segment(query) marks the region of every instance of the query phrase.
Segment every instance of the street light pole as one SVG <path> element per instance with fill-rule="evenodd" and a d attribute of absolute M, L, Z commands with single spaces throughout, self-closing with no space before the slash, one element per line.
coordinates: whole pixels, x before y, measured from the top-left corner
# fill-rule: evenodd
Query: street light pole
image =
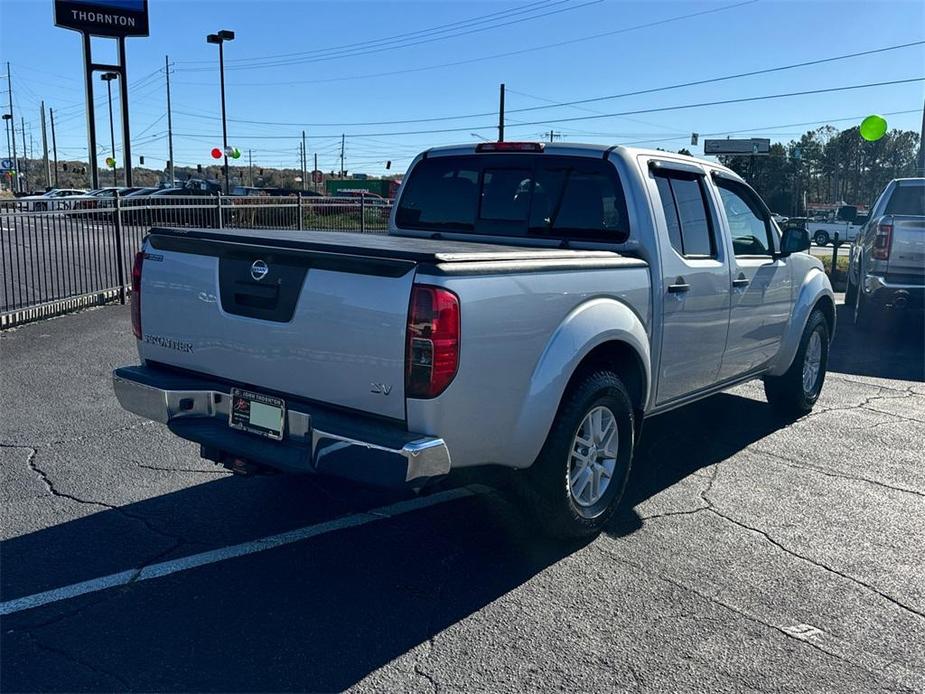
<path fill-rule="evenodd" d="M 101 79 L 107 83 L 109 107 L 109 118 L 110 122 L 112 159 L 115 160 L 114 127 L 112 104 L 111 83 L 112 80 L 118 78 L 118 73 L 112 72 L 106 72 L 101 75 Z M 114 187 L 117 186 L 117 179 L 116 166 L 113 166 L 113 183 Z"/>
<path fill-rule="evenodd" d="M 230 185 L 227 148 L 228 150 L 227 126 L 225 96 L 223 48 L 224 42 L 234 40 L 235 36 L 233 31 L 225 30 L 221 30 L 215 34 L 211 34 L 207 36 L 207 42 L 217 44 L 219 48 L 220 83 L 221 99 L 223 142 L 225 193 L 226 195 L 230 193 Z"/>

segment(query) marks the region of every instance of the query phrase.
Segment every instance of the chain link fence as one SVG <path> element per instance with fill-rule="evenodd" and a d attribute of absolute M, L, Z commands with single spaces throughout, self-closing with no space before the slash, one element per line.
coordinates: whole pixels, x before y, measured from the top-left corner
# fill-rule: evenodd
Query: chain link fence
<path fill-rule="evenodd" d="M 52 201 L 10 200 L 0 201 L 0 285 L 2 289 L 0 328 L 8 328 L 25 322 L 115 300 L 125 301 L 133 258 L 149 228 L 156 226 L 223 229 L 231 233 L 247 229 L 312 230 L 387 233 L 391 201 L 375 198 L 333 198 L 312 196 L 254 197 L 161 194 L 148 197 L 105 198 L 75 197 Z"/>

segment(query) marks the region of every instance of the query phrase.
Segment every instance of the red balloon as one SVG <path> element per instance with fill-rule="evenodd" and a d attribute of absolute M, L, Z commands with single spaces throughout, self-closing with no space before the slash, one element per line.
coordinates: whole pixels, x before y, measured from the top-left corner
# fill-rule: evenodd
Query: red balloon
<path fill-rule="evenodd" d="M 213 148 L 211 151 L 211 156 L 215 159 L 219 159 L 223 157 L 222 151 L 218 148 Z"/>

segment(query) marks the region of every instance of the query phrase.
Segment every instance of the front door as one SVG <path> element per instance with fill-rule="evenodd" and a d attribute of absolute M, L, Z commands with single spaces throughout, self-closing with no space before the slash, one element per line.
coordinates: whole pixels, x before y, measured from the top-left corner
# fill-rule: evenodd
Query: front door
<path fill-rule="evenodd" d="M 792 300 L 792 274 L 789 259 L 774 255 L 780 244 L 776 231 L 764 206 L 752 190 L 740 182 L 718 177 L 715 180 L 731 242 L 732 264 L 732 291 L 729 333 L 720 375 L 721 381 L 759 369 L 770 361 L 777 353 L 790 319 Z"/>
<path fill-rule="evenodd" d="M 710 386 L 716 382 L 727 337 L 730 301 L 730 276 L 725 245 L 719 241 L 717 218 L 712 211 L 703 174 L 659 167 L 654 175 L 665 225 L 658 234 L 662 264 L 663 329 L 656 403 L 663 404 Z"/>

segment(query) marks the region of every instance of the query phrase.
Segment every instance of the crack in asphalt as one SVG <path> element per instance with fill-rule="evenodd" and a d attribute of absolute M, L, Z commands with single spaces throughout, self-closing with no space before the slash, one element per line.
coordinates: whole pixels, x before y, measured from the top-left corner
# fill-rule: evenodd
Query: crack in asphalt
<path fill-rule="evenodd" d="M 925 497 L 925 493 L 911 488 L 893 485 L 874 479 L 844 473 L 820 466 L 813 465 L 772 452 L 766 449 L 749 446 L 747 449 L 759 454 L 767 456 L 790 467 L 815 472 L 830 477 L 862 482 L 882 487 L 893 491 Z"/>
<path fill-rule="evenodd" d="M 731 517 L 717 508 L 715 503 L 707 497 L 717 479 L 720 466 L 716 465 L 712 476 L 703 490 L 699 491 L 699 497 L 707 506 L 688 510 L 658 514 L 648 517 L 650 519 L 662 517 L 682 515 L 691 515 L 703 511 L 707 511 L 728 522 L 758 535 L 774 546 L 787 554 L 840 577 L 864 588 L 890 603 L 909 613 L 921 618 L 925 618 L 925 614 L 882 591 L 876 587 L 856 577 L 850 575 L 792 549 L 775 539 L 767 532 Z M 901 489 L 896 489 L 896 491 L 908 491 Z M 911 493 L 922 495 L 915 491 Z M 861 481 L 871 481 L 865 479 Z"/>
<path fill-rule="evenodd" d="M 802 560 L 826 571 L 843 578 L 870 591 L 905 611 L 924 619 L 925 613 L 918 610 L 885 593 L 874 586 L 868 583 L 791 549 L 772 537 L 766 532 L 731 517 L 711 506 L 708 511 L 725 520 L 737 526 L 761 536 L 768 542 L 789 555 Z"/>
<path fill-rule="evenodd" d="M 850 660 L 807 639 L 803 639 L 789 633 L 780 626 L 765 621 L 754 615 L 726 602 L 656 571 L 652 571 L 641 565 L 619 556 L 615 556 L 595 544 L 591 546 L 603 553 L 607 554 L 609 559 L 613 559 L 634 569 L 692 594 L 733 613 L 753 623 L 774 631 L 783 635 L 789 639 L 796 641 L 850 666 L 863 670 L 878 680 L 882 677 L 883 673 L 874 672 L 856 662 Z"/>
<path fill-rule="evenodd" d="M 896 415 L 867 407 L 873 402 L 881 400 L 896 400 L 910 398 L 915 396 L 914 392 L 908 389 L 901 391 L 897 389 L 890 389 L 883 386 L 871 386 L 883 390 L 891 390 L 902 393 L 902 395 L 889 395 L 879 394 L 866 397 L 861 403 L 846 406 L 826 407 L 815 409 L 799 421 L 805 421 L 810 419 L 830 412 L 843 411 L 847 411 L 859 409 L 866 409 L 869 411 L 896 417 L 902 419 L 902 415 Z"/>

